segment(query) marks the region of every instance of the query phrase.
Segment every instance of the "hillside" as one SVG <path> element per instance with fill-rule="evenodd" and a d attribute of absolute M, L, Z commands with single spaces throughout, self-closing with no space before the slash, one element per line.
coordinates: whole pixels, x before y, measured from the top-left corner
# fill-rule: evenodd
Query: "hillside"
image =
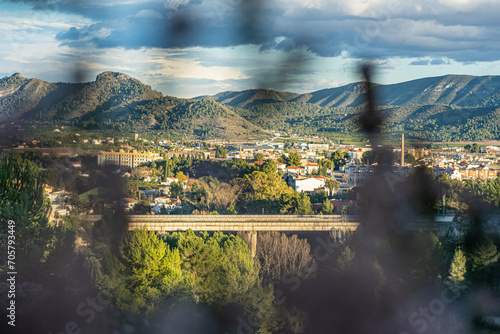
<path fill-rule="evenodd" d="M 233 140 L 245 138 L 256 138 L 262 134 L 262 129 L 248 121 L 233 111 L 231 107 L 224 106 L 216 102 L 210 101 L 199 101 L 184 99 L 180 99 L 169 97 L 165 97 L 143 102 L 137 105 L 133 113 L 128 115 L 126 120 L 124 117 L 118 119 L 118 127 L 121 129 L 132 130 L 132 128 L 153 128 L 184 135 L 193 136 L 203 139 L 217 138 L 222 139 Z"/>
<path fill-rule="evenodd" d="M 385 117 L 384 132 L 405 132 L 409 138 L 433 141 L 473 141 L 493 139 L 500 139 L 500 77 L 496 76 L 479 77 L 460 75 L 449 75 L 441 77 L 426 78 L 390 85 L 374 85 L 374 92 L 379 108 Z M 347 135 L 359 132 L 357 117 L 364 107 L 366 89 L 364 83 L 354 83 L 340 87 L 322 90 L 305 94 L 297 94 L 278 92 L 267 90 L 249 90 L 242 92 L 227 92 L 208 97 L 199 97 L 199 99 L 206 98 L 239 108 L 234 109 L 244 118 L 262 128 L 274 131 L 295 133 L 303 135 L 319 134 L 329 136 L 333 134 Z"/>
<path fill-rule="evenodd" d="M 26 79 L 19 73 L 0 79 L 0 122 L 6 122 L 10 120 L 31 120 L 39 122 L 53 122 L 57 124 L 77 126 L 88 129 L 116 129 L 124 131 L 134 131 L 158 129 L 181 135 L 192 135 L 202 138 L 246 138 L 250 136 L 257 136 L 262 130 L 250 123 L 230 109 L 215 102 L 190 100 L 167 97 L 128 75 L 114 72 L 105 72 L 98 75 L 95 81 L 86 83 L 50 83 L 37 79 Z"/>
<path fill-rule="evenodd" d="M 0 117 L 4 119 L 9 116 L 19 116 L 36 108 L 40 101 L 56 89 L 56 85 L 37 79 L 28 79 L 24 77 L 20 73 L 16 73 L 11 76 L 0 79 Z"/>
<path fill-rule="evenodd" d="M 263 130 L 292 133 L 302 135 L 320 135 L 343 139 L 352 135 L 361 136 L 357 123 L 357 119 L 365 104 L 365 86 L 362 82 L 305 94 L 300 94 L 260 89 L 237 92 L 228 92 L 191 99 L 182 99 L 163 95 L 136 79 L 121 73 L 103 72 L 92 82 L 75 84 L 65 83 L 50 83 L 37 79 L 27 79 L 18 73 L 0 80 L 0 124 L 18 120 L 49 124 L 71 125 L 87 129 L 108 129 L 132 132 L 152 130 L 203 139 L 241 140 L 262 138 Z M 444 77 L 427 78 L 391 85 L 374 85 L 374 92 L 385 120 L 383 131 L 391 133 L 405 132 L 408 138 L 430 141 L 475 141 L 500 139 L 500 77 L 493 76 L 481 77 L 457 75 L 449 75 Z M 3 126 L 4 130 L 12 127 Z"/>
<path fill-rule="evenodd" d="M 0 80 L 0 115 L 9 115 L 15 117 L 27 116 L 39 119 L 63 120 L 64 121 L 77 119 L 90 113 L 110 112 L 120 108 L 133 108 L 134 104 L 140 101 L 161 97 L 162 94 L 153 90 L 136 79 L 121 73 L 105 72 L 98 75 L 95 82 L 73 84 L 69 83 L 50 83 L 37 79 L 27 79 L 18 73 Z"/>
<path fill-rule="evenodd" d="M 247 90 L 240 92 L 223 92 L 213 96 L 202 96 L 193 98 L 197 100 L 211 100 L 223 104 L 241 108 L 246 108 L 261 104 L 281 102 L 285 102 L 299 97 L 301 94 L 283 92 L 279 92 L 271 90 L 261 89 L 253 89 L 251 90 Z"/>
<path fill-rule="evenodd" d="M 432 141 L 469 141 L 496 140 L 500 139 L 500 107 L 485 107 L 461 108 L 439 105 L 419 106 L 384 106 L 378 107 L 384 117 L 383 132 L 392 133 L 399 133 L 404 132 L 409 139 Z M 264 104 L 245 109 L 236 109 L 241 116 L 253 123 L 265 129 L 273 131 L 293 133 L 301 135 L 321 135 L 329 137 L 341 138 L 355 134 L 361 134 L 357 122 L 358 117 L 363 108 L 325 108 L 312 104 L 289 102 Z"/>
<path fill-rule="evenodd" d="M 500 76 L 489 76 L 479 77 L 463 75 L 449 75 L 445 76 L 419 79 L 401 83 L 388 85 L 375 85 L 374 90 L 378 105 L 397 106 L 424 105 L 432 105 L 436 104 L 460 107 L 488 107 L 500 105 Z M 258 104 L 282 102 L 296 102 L 314 104 L 324 107 L 333 107 L 337 108 L 362 106 L 365 102 L 365 88 L 363 83 L 353 83 L 344 86 L 321 90 L 304 94 L 297 94 L 267 90 L 249 90 L 241 92 L 225 92 L 212 96 L 202 96 L 195 99 L 209 99 L 227 105 L 243 108 L 253 107 Z"/>

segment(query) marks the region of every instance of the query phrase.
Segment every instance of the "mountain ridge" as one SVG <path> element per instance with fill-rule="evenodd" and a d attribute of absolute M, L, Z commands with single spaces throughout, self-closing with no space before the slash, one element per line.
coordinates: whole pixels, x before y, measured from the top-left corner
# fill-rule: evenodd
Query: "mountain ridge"
<path fill-rule="evenodd" d="M 200 137 L 233 138 L 239 135 L 250 137 L 259 135 L 263 130 L 241 117 L 228 107 L 215 102 L 211 104 L 203 101 L 184 99 L 166 96 L 130 76 L 123 73 L 109 71 L 98 74 L 95 81 L 83 83 L 51 83 L 35 78 L 29 79 L 18 73 L 0 79 L 0 123 L 22 119 L 30 119 L 76 126 L 88 129 L 116 129 L 121 131 L 158 130 L 169 131 L 183 135 L 187 134 Z M 187 115 L 193 120 L 187 123 Z"/>
<path fill-rule="evenodd" d="M 450 74 L 442 76 L 421 78 L 394 84 L 375 84 L 373 90 L 375 96 L 379 98 L 378 105 L 397 106 L 422 105 L 432 105 L 437 104 L 461 107 L 472 107 L 495 106 L 500 105 L 500 76 L 479 76 Z M 337 87 L 328 88 L 303 94 L 268 90 L 268 96 L 276 96 L 280 98 L 270 99 L 258 99 L 262 89 L 245 90 L 240 92 L 222 92 L 215 95 L 198 96 L 192 99 L 210 99 L 220 103 L 242 108 L 250 107 L 264 103 L 287 102 L 299 102 L 316 104 L 322 107 L 359 107 L 364 105 L 366 89 L 363 82 L 356 82 Z M 233 103 L 234 97 L 238 97 L 237 104 Z M 231 100 L 226 99 L 228 95 L 234 96 Z M 242 99 L 246 96 L 247 100 Z"/>
<path fill-rule="evenodd" d="M 187 99 L 166 96 L 128 75 L 117 72 L 104 72 L 96 76 L 96 81 L 84 83 L 51 83 L 35 78 L 29 79 L 18 73 L 0 79 L 0 125 L 17 118 L 50 124 L 71 125 L 87 129 L 113 129 L 133 132 L 154 130 L 205 139 L 239 139 L 262 138 L 264 131 L 269 131 L 303 135 L 322 135 L 338 138 L 360 132 L 357 122 L 360 112 L 364 111 L 366 87 L 362 82 L 302 94 L 261 89 L 247 90 L 239 92 L 222 92 L 216 95 Z M 404 132 L 410 137 L 420 140 L 445 141 L 500 139 L 500 76 L 487 76 L 449 75 L 419 79 L 390 85 L 374 85 L 374 95 L 379 99 L 377 105 L 385 120 L 382 131 L 395 133 Z"/>

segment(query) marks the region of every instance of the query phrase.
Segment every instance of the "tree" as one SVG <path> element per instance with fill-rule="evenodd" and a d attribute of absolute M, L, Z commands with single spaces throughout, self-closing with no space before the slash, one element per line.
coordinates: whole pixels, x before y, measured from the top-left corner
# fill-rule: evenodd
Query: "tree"
<path fill-rule="evenodd" d="M 181 199 L 185 197 L 185 194 L 184 189 L 181 183 L 177 182 L 174 182 L 170 184 L 169 189 L 170 197 L 175 198 L 179 198 Z"/>
<path fill-rule="evenodd" d="M 166 208 L 164 204 L 160 209 L 159 213 L 163 215 L 168 214 L 168 210 Z"/>
<path fill-rule="evenodd" d="M 225 212 L 226 208 L 232 205 L 234 206 L 242 190 L 242 186 L 238 182 L 234 181 L 230 184 L 218 181 L 218 179 L 211 177 L 202 177 L 193 185 L 191 193 L 191 198 L 196 202 L 200 209 L 215 210 L 219 212 Z"/>
<path fill-rule="evenodd" d="M 134 207 L 134 211 L 138 213 L 139 214 L 149 214 L 151 209 L 150 202 L 146 200 L 140 200 Z"/>
<path fill-rule="evenodd" d="M 416 160 L 415 156 L 411 155 L 413 154 L 407 153 L 405 155 L 405 162 L 412 165 L 416 164 Z"/>
<path fill-rule="evenodd" d="M 341 252 L 338 258 L 337 259 L 337 266 L 339 271 L 341 272 L 345 272 L 351 268 L 352 268 L 355 258 L 356 254 L 349 246 L 345 246 L 345 247 Z"/>
<path fill-rule="evenodd" d="M 465 280 L 466 268 L 466 258 L 461 248 L 459 246 L 455 251 L 453 259 L 449 269 L 449 274 L 445 283 L 454 293 L 459 293 L 467 288 L 467 284 Z"/>
<path fill-rule="evenodd" d="M 265 158 L 263 153 L 258 153 L 254 156 L 254 160 L 257 161 L 264 161 L 264 157 Z"/>
<path fill-rule="evenodd" d="M 170 163 L 170 160 L 167 155 L 165 160 L 164 177 L 165 182 L 166 180 L 170 175 L 171 173 Z"/>
<path fill-rule="evenodd" d="M 310 197 L 303 193 L 301 194 L 295 191 L 290 193 L 286 193 L 282 194 L 279 200 L 280 208 L 280 213 L 297 214 L 313 214 L 312 206 L 309 198 Z"/>
<path fill-rule="evenodd" d="M 58 242 L 57 237 L 63 233 L 49 223 L 48 218 L 50 207 L 50 201 L 45 199 L 43 188 L 43 179 L 38 167 L 34 162 L 24 159 L 20 155 L 12 154 L 2 154 L 0 158 L 0 248 L 6 250 L 0 257 L 1 263 L 7 263 L 7 234 L 15 236 L 15 244 L 22 247 L 16 247 L 16 263 L 18 271 L 23 275 L 35 277 L 46 268 L 40 266 L 54 250 Z M 8 224 L 11 219 L 16 225 Z"/>
<path fill-rule="evenodd" d="M 267 174 L 277 173 L 277 165 L 275 161 L 271 159 L 269 159 L 265 161 L 265 162 L 261 167 L 261 171 Z"/>
<path fill-rule="evenodd" d="M 301 159 L 297 152 L 290 152 L 287 158 L 286 162 L 287 166 L 300 166 L 301 164 Z"/>
<path fill-rule="evenodd" d="M 253 289 L 256 285 L 260 285 L 258 264 L 252 260 L 249 248 L 242 239 L 233 235 L 225 235 L 220 232 L 216 232 L 212 235 L 206 233 L 195 234 L 191 231 L 170 234 L 166 236 L 166 240 L 171 247 L 179 249 L 181 260 L 181 265 L 184 272 L 191 273 L 190 279 L 193 287 L 193 291 L 202 301 L 214 306 L 223 306 L 237 302 L 242 302 L 249 289 Z"/>
<path fill-rule="evenodd" d="M 332 214 L 334 209 L 334 207 L 330 200 L 326 199 L 325 200 L 323 203 L 323 205 L 321 211 L 324 214 Z"/>
<path fill-rule="evenodd" d="M 177 181 L 182 184 L 183 183 L 187 181 L 187 178 L 182 171 L 178 171 L 180 172 L 177 172 L 175 177 L 179 180 Z"/>
<path fill-rule="evenodd" d="M 0 158 L 0 216 L 3 229 L 2 232 L 6 230 L 7 219 L 11 219 L 16 220 L 16 229 L 25 226 L 33 225 L 34 222 L 40 223 L 47 218 L 49 206 L 44 197 L 42 176 L 37 165 L 29 160 L 23 159 L 19 155 L 3 154 Z"/>
<path fill-rule="evenodd" d="M 227 150 L 223 148 L 218 148 L 216 151 L 215 156 L 216 158 L 220 158 L 224 159 L 227 158 L 228 150 Z"/>
<path fill-rule="evenodd" d="M 340 184 L 339 182 L 332 178 L 325 180 L 325 185 L 329 190 L 330 191 L 329 194 L 331 197 L 334 193 L 335 192 L 339 190 Z"/>
<path fill-rule="evenodd" d="M 472 264 L 471 268 L 473 276 L 477 281 L 482 281 L 484 286 L 491 273 L 493 265 L 497 262 L 500 256 L 494 243 L 490 238 L 486 238 L 475 249 L 472 254 L 471 260 Z"/>
<path fill-rule="evenodd" d="M 162 303 L 182 285 L 183 281 L 181 267 L 181 260 L 178 249 L 172 250 L 152 231 L 144 230 L 129 231 L 123 243 L 121 254 L 121 261 L 123 262 L 126 275 L 124 281 L 125 285 L 123 290 L 116 294 L 117 302 L 120 307 L 136 312 L 143 315 L 150 315 L 160 307 Z"/>
<path fill-rule="evenodd" d="M 233 204 L 230 204 L 230 206 L 228 206 L 225 213 L 228 214 L 234 215 L 238 214 L 238 213 L 235 208 Z"/>
<path fill-rule="evenodd" d="M 314 193 L 315 194 L 310 195 L 310 199 L 312 203 L 323 203 L 328 197 L 328 196 L 325 190 L 320 190 Z"/>
<path fill-rule="evenodd" d="M 286 278 L 295 277 L 300 277 L 305 280 L 313 275 L 316 269 L 316 264 L 311 254 L 310 246 L 306 239 L 299 239 L 296 234 L 289 237 L 282 233 L 276 232 L 264 232 L 258 234 L 258 239 L 259 247 L 257 247 L 257 252 L 256 257 L 260 263 L 260 272 L 262 277 L 268 282 L 275 282 Z"/>
<path fill-rule="evenodd" d="M 334 164 L 335 171 L 336 170 L 338 170 L 340 166 L 342 166 L 346 164 L 346 162 L 349 158 L 349 153 L 347 152 L 336 151 L 332 153 L 331 152 L 330 159 Z"/>
<path fill-rule="evenodd" d="M 288 186 L 280 177 L 277 173 L 267 174 L 259 171 L 255 171 L 250 174 L 245 175 L 244 181 L 245 180 L 252 191 L 252 195 L 251 193 L 250 196 L 253 200 L 265 199 L 266 200 L 275 200 L 279 198 L 282 194 L 286 193 L 290 193 L 294 190 Z"/>

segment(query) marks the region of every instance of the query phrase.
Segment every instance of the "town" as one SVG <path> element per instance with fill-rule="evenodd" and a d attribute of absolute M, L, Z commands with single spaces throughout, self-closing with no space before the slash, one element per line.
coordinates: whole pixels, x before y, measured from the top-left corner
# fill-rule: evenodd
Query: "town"
<path fill-rule="evenodd" d="M 233 143 L 159 139 L 155 141 L 140 138 L 139 133 L 128 139 L 107 137 L 102 139 L 80 138 L 80 134 L 72 134 L 74 148 L 76 143 L 87 150 L 63 148 L 64 143 L 59 141 L 55 147 L 40 148 L 41 141 L 32 139 L 11 149 L 18 152 L 30 150 L 42 155 L 67 159 L 66 169 L 80 179 L 88 179 L 91 168 L 113 168 L 114 173 L 127 181 L 127 192 L 131 196 L 120 199 L 120 206 L 129 214 L 148 214 L 153 215 L 210 213 L 214 214 L 277 213 L 314 214 L 324 213 L 335 214 L 356 214 L 358 208 L 356 190 L 374 172 L 376 165 L 372 156 L 372 147 L 340 144 L 330 141 L 311 138 L 307 141 L 290 138 L 284 140 L 276 136 L 268 140 L 255 142 Z M 400 141 L 400 145 L 392 148 L 395 158 L 393 172 L 404 178 L 417 166 L 424 166 L 432 170 L 435 176 L 462 182 L 483 182 L 496 179 L 500 174 L 500 149 L 495 146 L 466 145 L 449 147 L 432 144 L 418 147 L 402 146 L 404 136 Z M 107 197 L 101 195 L 109 190 L 103 186 L 80 188 L 80 194 L 52 178 L 53 182 L 47 182 L 44 187 L 46 196 L 51 202 L 51 220 L 56 221 L 72 213 L 80 216 L 102 213 L 105 206 L 111 207 L 115 203 L 102 201 Z M 255 200 L 278 200 L 286 191 L 278 192 L 275 197 L 265 194 L 267 190 L 255 188 L 259 181 L 263 187 L 277 188 L 280 184 L 305 201 L 301 207 L 297 204 L 285 203 L 255 207 Z M 206 204 L 206 197 L 219 194 L 207 195 L 207 177 L 212 177 L 225 184 L 233 195 L 217 204 Z M 193 166 L 192 161 L 214 162 L 214 173 L 202 173 Z M 230 163 L 240 172 L 221 176 L 219 168 L 223 163 Z M 277 175 L 273 180 L 257 181 L 258 174 L 252 172 Z M 454 208 L 448 206 L 448 211 L 455 212 Z M 56 129 L 54 133 L 59 134 L 62 130 Z M 404 162 L 400 159 L 404 150 Z"/>

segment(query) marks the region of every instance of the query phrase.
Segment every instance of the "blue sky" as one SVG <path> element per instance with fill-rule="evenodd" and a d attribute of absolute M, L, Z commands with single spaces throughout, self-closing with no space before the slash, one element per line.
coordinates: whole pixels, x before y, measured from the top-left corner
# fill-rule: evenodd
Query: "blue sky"
<path fill-rule="evenodd" d="M 424 77 L 451 74 L 500 75 L 500 20 L 496 17 L 500 10 L 500 1 L 494 0 L 285 0 L 219 0 L 161 0 L 157 1 L 117 0 L 38 0 L 10 1 L 0 0 L 0 77 L 20 72 L 27 76 L 54 82 L 92 81 L 102 71 L 118 71 L 131 75 L 167 95 L 190 97 L 230 90 L 235 91 L 253 88 L 265 88 L 302 93 L 336 86 L 360 80 L 357 68 L 362 61 L 372 61 L 377 67 L 376 82 L 393 83 Z"/>

